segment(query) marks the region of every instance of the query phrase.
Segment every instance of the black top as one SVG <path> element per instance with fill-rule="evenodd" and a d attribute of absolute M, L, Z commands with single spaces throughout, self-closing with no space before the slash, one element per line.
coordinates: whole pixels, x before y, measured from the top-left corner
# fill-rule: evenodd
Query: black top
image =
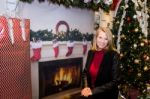
<path fill-rule="evenodd" d="M 89 72 L 90 66 L 94 57 L 94 55 L 96 51 L 89 50 L 88 54 L 85 67 L 83 71 L 82 78 L 82 85 L 83 85 L 82 87 L 88 86 L 89 87 L 92 89 L 92 96 L 87 97 L 90 99 L 118 99 L 118 86 L 120 79 L 119 61 L 119 54 L 115 51 L 106 51 L 104 55 L 104 57 L 102 61 L 101 66 L 98 67 L 100 67 L 98 71 L 97 77 L 94 84 L 95 87 L 93 89 L 91 82 L 91 75 L 90 77 Z"/>

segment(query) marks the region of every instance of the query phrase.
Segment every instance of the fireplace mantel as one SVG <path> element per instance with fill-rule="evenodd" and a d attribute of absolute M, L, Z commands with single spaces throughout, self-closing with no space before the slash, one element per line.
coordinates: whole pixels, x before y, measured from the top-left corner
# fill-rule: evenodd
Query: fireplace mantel
<path fill-rule="evenodd" d="M 83 53 L 83 43 L 81 42 L 74 42 L 74 47 L 73 52 L 70 56 L 66 57 L 66 54 L 68 50 L 67 46 L 67 42 L 65 41 L 61 42 L 57 42 L 59 43 L 59 52 L 58 57 L 55 58 L 54 55 L 55 54 L 52 46 L 52 41 L 46 41 L 42 42 L 43 47 L 42 45 L 41 56 L 41 60 L 40 58 L 39 62 L 48 61 L 55 60 L 66 59 L 70 58 L 83 57 L 83 66 L 84 66 L 86 58 L 87 52 L 84 56 Z M 32 99 L 39 99 L 39 73 L 38 62 L 31 62 L 31 71 L 32 87 Z M 88 47 L 87 45 L 87 51 L 90 47 L 90 42 L 87 43 Z M 32 49 L 30 49 L 30 54 L 32 58 L 33 53 Z"/>

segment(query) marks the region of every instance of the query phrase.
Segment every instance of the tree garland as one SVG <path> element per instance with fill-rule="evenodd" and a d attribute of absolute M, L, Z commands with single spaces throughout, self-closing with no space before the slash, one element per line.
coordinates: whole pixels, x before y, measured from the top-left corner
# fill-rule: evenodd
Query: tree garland
<path fill-rule="evenodd" d="M 135 8 L 137 15 L 134 17 L 137 17 L 138 20 L 143 33 L 144 33 L 147 38 L 148 32 L 148 18 L 149 18 L 147 5 L 145 4 L 147 4 L 147 0 L 144 0 L 143 2 L 140 0 L 132 0 L 135 4 Z"/>
<path fill-rule="evenodd" d="M 124 19 L 125 18 L 126 12 L 124 8 L 123 14 L 121 20 L 121 22 L 119 28 L 117 38 L 118 36 L 117 43 L 117 49 L 119 53 L 120 51 L 120 35 L 122 30 L 122 26 L 124 22 L 123 18 Z M 128 1 L 129 0 L 125 0 L 125 5 L 127 5 Z"/>
<path fill-rule="evenodd" d="M 113 1 L 114 0 L 46 0 L 50 3 L 56 4 L 60 5 L 63 5 L 68 8 L 73 7 L 75 7 L 83 9 L 88 9 L 96 11 L 100 9 L 99 8 L 103 9 L 104 11 L 109 12 L 110 9 L 112 5 Z M 21 0 L 19 1 L 30 3 L 31 3 L 35 0 Z M 47 1 L 45 0 L 38 0 L 40 3 L 43 2 Z"/>

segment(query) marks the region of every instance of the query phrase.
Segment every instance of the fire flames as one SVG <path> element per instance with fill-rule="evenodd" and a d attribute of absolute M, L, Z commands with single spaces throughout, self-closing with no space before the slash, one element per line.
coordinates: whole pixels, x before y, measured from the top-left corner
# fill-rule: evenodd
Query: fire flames
<path fill-rule="evenodd" d="M 63 84 L 71 84 L 73 79 L 72 80 L 73 75 L 72 74 L 73 68 L 63 68 L 63 67 L 59 69 L 56 73 L 55 77 L 54 78 L 54 82 L 56 86 Z"/>

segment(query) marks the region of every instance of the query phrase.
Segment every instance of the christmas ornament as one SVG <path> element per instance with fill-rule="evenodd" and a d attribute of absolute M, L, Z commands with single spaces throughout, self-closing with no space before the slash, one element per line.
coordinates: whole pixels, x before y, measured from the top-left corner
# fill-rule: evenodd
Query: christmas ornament
<path fill-rule="evenodd" d="M 147 39 L 143 39 L 143 40 L 146 46 L 148 44 L 148 40 Z"/>
<path fill-rule="evenodd" d="M 143 42 L 139 44 L 141 45 L 139 46 L 142 46 L 143 48 L 144 44 Z"/>
<path fill-rule="evenodd" d="M 131 22 L 131 18 L 130 17 L 126 17 L 128 18 L 126 19 L 129 24 Z"/>
<path fill-rule="evenodd" d="M 137 48 L 137 44 L 134 44 L 133 47 L 136 48 Z"/>
<path fill-rule="evenodd" d="M 138 89 L 133 87 L 131 87 L 130 89 L 129 87 L 128 96 L 129 97 L 131 98 L 129 99 L 138 99 L 139 94 L 140 94 Z"/>
<path fill-rule="evenodd" d="M 140 61 L 141 60 L 136 59 L 135 58 L 134 63 L 138 64 Z"/>
<path fill-rule="evenodd" d="M 150 60 L 150 57 L 148 55 L 145 60 L 148 61 Z"/>
<path fill-rule="evenodd" d="M 148 71 L 148 66 L 144 66 L 144 71 Z"/>
<path fill-rule="evenodd" d="M 137 77 L 141 77 L 141 73 L 136 74 L 139 76 Z"/>
<path fill-rule="evenodd" d="M 123 57 L 124 56 L 122 52 L 120 55 L 120 57 Z"/>
<path fill-rule="evenodd" d="M 138 32 L 140 30 L 137 28 L 133 31 Z"/>
<path fill-rule="evenodd" d="M 120 37 L 122 38 L 120 39 L 126 39 L 126 38 L 124 34 L 123 33 Z"/>
<path fill-rule="evenodd" d="M 143 58 L 146 59 L 147 57 L 146 53 L 145 55 L 144 53 Z"/>
<path fill-rule="evenodd" d="M 115 23 L 119 24 L 121 22 L 118 21 Z"/>
<path fill-rule="evenodd" d="M 126 3 L 125 8 L 126 9 L 129 7 Z"/>
<path fill-rule="evenodd" d="M 135 15 L 132 17 L 135 19 L 138 17 Z"/>

